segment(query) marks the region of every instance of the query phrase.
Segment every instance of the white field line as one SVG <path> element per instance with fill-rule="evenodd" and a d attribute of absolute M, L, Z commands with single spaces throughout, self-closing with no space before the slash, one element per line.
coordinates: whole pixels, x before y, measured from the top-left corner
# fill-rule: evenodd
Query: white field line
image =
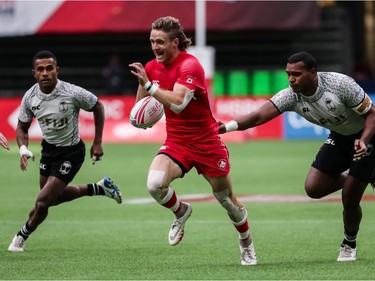
<path fill-rule="evenodd" d="M 330 195 L 325 197 L 321 199 L 314 199 L 310 198 L 306 195 L 290 195 L 272 194 L 267 195 L 238 195 L 237 198 L 242 202 L 264 203 L 281 202 L 291 202 L 289 203 L 298 202 L 337 202 L 341 201 L 341 195 L 337 194 Z M 191 194 L 189 195 L 181 195 L 177 197 L 182 201 L 193 202 L 217 202 L 213 195 L 209 194 Z M 123 204 L 148 204 L 155 203 L 155 199 L 151 198 L 143 198 L 125 199 Z M 375 196 L 371 195 L 364 195 L 362 201 L 375 201 Z"/>

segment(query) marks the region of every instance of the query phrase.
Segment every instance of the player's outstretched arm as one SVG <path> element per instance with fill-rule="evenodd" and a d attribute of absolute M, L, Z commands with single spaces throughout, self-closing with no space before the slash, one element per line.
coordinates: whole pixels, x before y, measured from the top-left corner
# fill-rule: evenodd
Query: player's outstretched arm
<path fill-rule="evenodd" d="M 219 129 L 220 134 L 228 132 L 240 130 L 240 131 L 260 125 L 265 123 L 273 119 L 282 113 L 269 101 L 267 101 L 259 108 L 253 111 L 248 114 L 237 117 L 225 124 L 220 124 Z"/>

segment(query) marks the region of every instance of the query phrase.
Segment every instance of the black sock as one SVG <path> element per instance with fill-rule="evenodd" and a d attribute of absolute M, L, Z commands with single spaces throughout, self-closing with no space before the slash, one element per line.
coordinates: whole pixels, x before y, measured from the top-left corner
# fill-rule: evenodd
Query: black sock
<path fill-rule="evenodd" d="M 17 234 L 17 235 L 21 236 L 26 240 L 33 231 L 35 231 L 35 227 L 34 229 L 29 226 L 27 221 L 26 223 Z"/>
<path fill-rule="evenodd" d="M 105 195 L 104 189 L 100 186 L 95 183 L 90 183 L 92 184 L 88 184 L 88 194 L 89 196 L 98 195 Z"/>
<path fill-rule="evenodd" d="M 351 247 L 352 248 L 356 248 L 356 241 L 358 230 L 353 232 L 350 232 L 346 230 L 344 232 L 344 239 L 342 243 L 343 244 L 345 244 Z"/>

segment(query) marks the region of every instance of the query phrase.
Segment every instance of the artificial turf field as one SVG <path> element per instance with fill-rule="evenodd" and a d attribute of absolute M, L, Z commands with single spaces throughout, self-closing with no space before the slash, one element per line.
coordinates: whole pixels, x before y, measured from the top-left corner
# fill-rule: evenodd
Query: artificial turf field
<path fill-rule="evenodd" d="M 37 161 L 29 163 L 27 172 L 20 171 L 18 148 L 13 142 L 10 151 L 0 150 L 0 175 L 2 180 L 0 202 L 0 280 L 375 280 L 375 207 L 370 188 L 366 192 L 366 199 L 362 203 L 363 217 L 358 239 L 358 261 L 342 263 L 336 262 L 339 245 L 343 237 L 342 208 L 337 194 L 328 201 L 308 200 L 303 188 L 306 173 L 313 158 L 322 141 L 253 141 L 239 144 L 228 144 L 231 155 L 232 172 L 235 192 L 242 198 L 254 198 L 244 203 L 248 209 L 250 226 L 255 243 L 259 265 L 245 267 L 239 265 L 239 252 L 236 232 L 227 217 L 224 209 L 215 202 L 189 199 L 193 207 L 193 213 L 187 224 L 183 241 L 175 247 L 168 246 L 167 236 L 173 217 L 171 213 L 154 203 L 148 203 L 138 199 L 150 198 L 145 187 L 147 170 L 151 160 L 159 148 L 160 144 L 104 144 L 105 155 L 102 161 L 93 166 L 88 158 L 73 183 L 85 183 L 96 182 L 104 176 L 111 176 L 120 187 L 125 198 L 125 204 L 119 205 L 107 197 L 86 197 L 51 208 L 47 219 L 28 239 L 25 253 L 8 253 L 7 248 L 14 235 L 25 222 L 38 192 L 38 169 L 40 145 L 35 142 L 28 147 L 36 154 Z M 210 195 L 210 186 L 193 170 L 182 179 L 176 180 L 173 185 L 178 195 Z M 255 200 L 261 195 L 264 200 Z M 300 198 L 299 202 L 293 202 L 295 198 Z"/>

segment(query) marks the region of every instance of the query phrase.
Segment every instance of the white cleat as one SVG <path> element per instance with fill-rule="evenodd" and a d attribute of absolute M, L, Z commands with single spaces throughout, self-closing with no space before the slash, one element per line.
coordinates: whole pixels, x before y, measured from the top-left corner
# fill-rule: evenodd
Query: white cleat
<path fill-rule="evenodd" d="M 257 259 L 254 246 L 254 242 L 252 241 L 250 245 L 246 247 L 242 247 L 240 244 L 240 249 L 241 255 L 240 259 L 241 265 L 256 265 L 257 263 Z"/>
<path fill-rule="evenodd" d="M 96 184 L 102 187 L 104 191 L 106 196 L 113 199 L 119 204 L 123 203 L 122 202 L 122 197 L 121 192 L 119 187 L 117 187 L 109 177 L 105 177 L 100 181 Z"/>
<path fill-rule="evenodd" d="M 187 220 L 191 215 L 192 211 L 192 206 L 188 203 L 181 203 L 188 207 L 187 208 L 185 213 L 182 217 L 178 218 L 175 218 L 172 224 L 170 229 L 168 239 L 169 237 L 169 244 L 173 246 L 177 245 L 182 239 L 184 235 L 184 227 Z"/>
<path fill-rule="evenodd" d="M 25 251 L 25 247 L 26 241 L 23 237 L 19 235 L 15 235 L 11 243 L 8 248 L 8 251 L 13 252 L 23 252 Z"/>
<path fill-rule="evenodd" d="M 337 261 L 343 262 L 346 261 L 356 261 L 357 257 L 357 253 L 356 248 L 352 248 L 348 245 L 344 244 L 341 244 L 339 252 L 339 257 L 338 255 Z"/>

